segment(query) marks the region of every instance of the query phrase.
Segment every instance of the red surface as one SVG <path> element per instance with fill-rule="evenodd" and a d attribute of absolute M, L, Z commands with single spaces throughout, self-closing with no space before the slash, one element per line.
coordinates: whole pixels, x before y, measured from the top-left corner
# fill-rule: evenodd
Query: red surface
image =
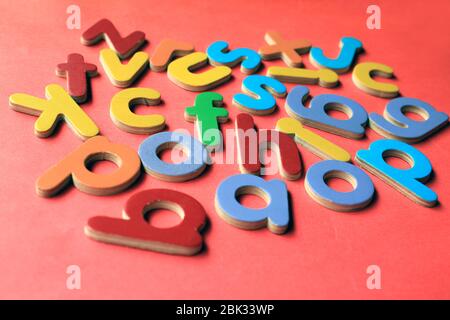
<path fill-rule="evenodd" d="M 305 193 L 304 179 L 287 183 L 292 199 L 294 226 L 286 235 L 278 236 L 267 230 L 246 231 L 235 228 L 222 221 L 214 211 L 214 190 L 225 177 L 239 172 L 237 164 L 212 166 L 206 173 L 191 182 L 171 183 L 158 181 L 147 175 L 131 189 L 116 196 L 98 197 L 87 195 L 73 188 L 53 199 L 38 198 L 34 189 L 35 180 L 47 169 L 82 143 L 65 124 L 52 138 L 40 139 L 33 135 L 34 117 L 8 109 L 8 96 L 18 91 L 43 97 L 46 83 L 66 83 L 54 74 L 56 65 L 65 61 L 68 53 L 81 52 L 87 61 L 98 64 L 99 51 L 106 43 L 91 47 L 80 45 L 81 32 L 103 17 L 110 18 L 124 36 L 138 29 L 144 31 L 150 43 L 144 50 L 151 54 L 159 41 L 167 37 L 195 43 L 196 49 L 204 51 L 211 42 L 221 39 L 229 41 L 231 48 L 245 46 L 256 49 L 264 44 L 263 37 L 266 30 L 277 30 L 287 38 L 307 39 L 330 55 L 337 55 L 339 38 L 348 34 L 359 38 L 367 51 L 359 60 L 381 62 L 393 67 L 403 95 L 423 99 L 441 111 L 450 112 L 448 87 L 450 56 L 447 32 L 450 26 L 448 1 L 376 1 L 382 10 L 382 30 L 367 30 L 365 9 L 373 1 L 282 1 L 266 1 L 263 5 L 256 1 L 204 1 L 168 3 L 164 1 L 99 2 L 77 0 L 81 8 L 82 30 L 66 29 L 66 8 L 73 1 L 0 1 L 1 74 L 0 87 L 2 110 L 0 121 L 1 138 L 0 173 L 0 298 L 269 298 L 450 298 L 450 275 L 449 154 L 450 130 L 446 128 L 417 146 L 432 162 L 436 175 L 428 185 L 439 194 L 441 205 L 432 209 L 420 207 L 374 177 L 378 197 L 370 207 L 355 214 L 333 212 L 318 205 Z M 207 249 L 196 257 L 172 256 L 95 242 L 83 235 L 83 228 L 88 218 L 97 215 L 119 217 L 126 201 L 133 193 L 150 188 L 171 188 L 190 194 L 203 204 L 211 224 L 205 234 Z M 148 72 L 137 85 L 159 90 L 165 103 L 161 106 L 139 108 L 139 112 L 159 112 L 166 116 L 170 129 L 185 128 L 193 132 L 194 125 L 183 119 L 184 108 L 192 105 L 196 94 L 179 88 L 169 81 L 165 73 Z M 109 100 L 119 89 L 112 86 L 101 67 L 100 76 L 92 79 L 93 101 L 82 106 L 111 141 L 125 143 L 137 149 L 144 137 L 123 132 L 114 126 L 109 116 Z M 388 100 L 369 96 L 355 87 L 348 72 L 341 77 L 342 86 L 336 89 L 326 89 L 311 85 L 311 95 L 334 91 L 357 100 L 370 111 L 382 112 Z M 233 80 L 217 89 L 223 95 L 232 120 L 222 128 L 233 128 L 237 109 L 231 105 L 233 93 L 239 92 L 243 74 L 235 67 Z M 380 137 L 369 129 L 365 140 L 355 141 L 324 133 L 323 135 L 354 153 Z M 73 264 L 81 267 L 81 290 L 66 290 L 66 267 Z M 372 264 L 380 265 L 382 290 L 368 290 L 366 268 Z M 271 116 L 254 117 L 258 128 L 273 128 L 278 118 L 287 115 L 282 107 Z M 320 159 L 301 148 L 305 169 Z M 283 65 L 283 61 L 273 61 L 264 65 Z"/>

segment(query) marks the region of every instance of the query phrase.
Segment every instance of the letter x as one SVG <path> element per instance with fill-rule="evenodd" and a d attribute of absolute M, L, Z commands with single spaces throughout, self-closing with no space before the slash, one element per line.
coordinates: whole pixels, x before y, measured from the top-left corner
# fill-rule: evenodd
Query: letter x
<path fill-rule="evenodd" d="M 265 41 L 269 44 L 258 49 L 260 54 L 264 60 L 270 60 L 277 59 L 281 58 L 288 66 L 293 67 L 302 67 L 302 61 L 301 54 L 305 54 L 309 51 L 311 47 L 311 43 L 306 40 L 284 40 L 279 33 L 275 32 L 267 32 L 265 35 Z"/>

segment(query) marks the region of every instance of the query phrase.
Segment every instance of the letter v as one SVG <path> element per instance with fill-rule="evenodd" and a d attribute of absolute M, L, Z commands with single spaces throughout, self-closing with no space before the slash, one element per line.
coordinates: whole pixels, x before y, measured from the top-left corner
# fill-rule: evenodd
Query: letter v
<path fill-rule="evenodd" d="M 144 52 L 138 52 L 133 55 L 127 64 L 123 64 L 117 55 L 113 50 L 109 49 L 103 49 L 100 53 L 100 61 L 105 71 L 113 85 L 119 87 L 127 87 L 131 85 L 148 67 L 148 55 Z"/>

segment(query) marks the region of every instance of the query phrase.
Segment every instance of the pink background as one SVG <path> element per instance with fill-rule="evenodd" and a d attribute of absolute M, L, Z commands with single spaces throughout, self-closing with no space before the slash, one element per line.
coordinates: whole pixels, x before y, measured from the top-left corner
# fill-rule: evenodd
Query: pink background
<path fill-rule="evenodd" d="M 93 101 L 82 106 L 110 140 L 136 147 L 146 137 L 126 133 L 115 127 L 109 116 L 109 100 L 119 89 L 112 86 L 98 61 L 99 49 L 106 47 L 105 43 L 92 47 L 80 45 L 81 32 L 101 18 L 109 18 L 124 36 L 135 30 L 144 30 L 150 43 L 143 49 L 151 55 L 158 42 L 166 37 L 193 42 L 198 51 L 204 51 L 212 41 L 227 40 L 232 48 L 245 47 L 257 49 L 264 44 L 263 35 L 268 30 L 278 30 L 286 39 L 306 38 L 332 56 L 338 54 L 338 41 L 343 36 L 354 36 L 362 41 L 366 51 L 358 60 L 380 62 L 393 67 L 402 95 L 424 99 L 441 111 L 449 113 L 448 78 L 450 53 L 448 39 L 450 8 L 448 1 L 375 1 L 382 8 L 382 30 L 367 30 L 366 25 L 366 8 L 372 1 L 167 1 L 0 1 L 0 91 L 2 106 L 0 121 L 1 143 L 0 166 L 0 298 L 144 298 L 155 299 L 260 298 L 264 299 L 317 298 L 450 298 L 450 278 L 449 153 L 450 132 L 447 128 L 416 146 L 430 158 L 436 175 L 428 185 L 439 194 L 441 205 L 430 210 L 417 205 L 373 176 L 378 196 L 370 207 L 355 214 L 333 212 L 318 205 L 305 193 L 304 178 L 287 183 L 292 199 L 293 228 L 286 235 L 277 236 L 264 229 L 252 232 L 238 229 L 226 224 L 215 212 L 213 202 L 215 189 L 225 177 L 239 172 L 237 164 L 211 167 L 206 174 L 190 182 L 178 184 L 162 182 L 145 175 L 138 184 L 118 195 L 106 197 L 90 196 L 72 188 L 52 199 L 39 198 L 34 191 L 34 182 L 45 170 L 82 143 L 65 124 L 51 138 L 39 139 L 33 135 L 34 117 L 12 111 L 8 108 L 8 96 L 18 91 L 43 97 L 45 84 L 56 83 L 65 86 L 65 80 L 54 75 L 55 65 L 65 61 L 67 54 L 77 52 L 83 54 L 86 60 L 97 65 L 101 75 L 92 80 Z M 177 189 L 193 196 L 203 204 L 209 216 L 210 226 L 205 234 L 206 250 L 196 257 L 180 257 L 104 244 L 90 240 L 82 232 L 88 218 L 98 214 L 119 217 L 126 199 L 136 191 L 160 187 Z M 161 107 L 138 108 L 140 113 L 158 112 L 165 115 L 170 129 L 185 128 L 193 132 L 193 124 L 185 121 L 183 115 L 184 108 L 192 105 L 196 94 L 179 88 L 169 81 L 165 73 L 148 72 L 136 85 L 159 90 L 165 103 Z M 355 87 L 349 72 L 341 77 L 342 86 L 333 90 L 311 85 L 311 94 L 338 93 L 357 100 L 369 111 L 382 112 L 388 100 L 367 95 Z M 231 105 L 232 96 L 239 91 L 244 75 L 235 67 L 233 80 L 215 90 L 223 95 L 232 120 L 221 127 L 232 128 L 239 109 Z M 324 136 L 353 153 L 381 137 L 368 128 L 366 140 L 355 141 L 321 132 Z M 82 30 L 67 30 L 66 25 L 66 7 L 73 2 L 81 7 Z M 81 266 L 82 290 L 66 290 L 66 267 L 73 264 Z M 368 290 L 366 268 L 372 264 L 380 265 L 382 273 L 382 290 Z M 272 115 L 254 118 L 259 128 L 273 128 L 280 117 L 286 116 L 283 99 L 278 99 L 280 108 Z M 300 147 L 305 168 L 319 161 L 317 157 Z M 264 65 L 283 65 L 283 61 L 273 61 Z M 305 55 L 305 66 L 311 66 Z"/>

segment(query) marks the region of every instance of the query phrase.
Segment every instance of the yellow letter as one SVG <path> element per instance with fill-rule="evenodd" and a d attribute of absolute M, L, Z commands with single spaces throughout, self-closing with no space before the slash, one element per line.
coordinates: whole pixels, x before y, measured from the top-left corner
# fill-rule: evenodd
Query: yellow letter
<path fill-rule="evenodd" d="M 223 83 L 230 79 L 231 75 L 231 68 L 224 66 L 220 66 L 214 67 L 202 73 L 194 73 L 190 72 L 207 64 L 208 60 L 207 55 L 202 52 L 195 52 L 177 59 L 170 63 L 168 67 L 168 78 L 177 85 L 189 91 L 206 91 Z"/>
<path fill-rule="evenodd" d="M 386 98 L 391 98 L 397 96 L 399 92 L 399 88 L 395 85 L 388 83 L 377 82 L 372 79 L 372 76 L 379 76 L 383 77 L 388 78 L 392 77 L 393 73 L 393 69 L 386 65 L 380 63 L 368 62 L 360 63 L 355 66 L 352 74 L 352 78 L 355 85 L 360 89 L 372 95 L 381 97 Z"/>
<path fill-rule="evenodd" d="M 35 123 L 35 134 L 39 137 L 43 138 L 51 135 L 59 121 L 63 120 L 69 124 L 69 126 L 80 138 L 85 139 L 95 136 L 99 133 L 98 127 L 65 90 L 59 85 L 55 84 L 51 84 L 45 87 L 47 100 L 35 97 L 27 94 L 17 93 L 10 96 L 9 103 L 12 109 L 16 111 L 36 116 L 39 116 Z"/>
<path fill-rule="evenodd" d="M 165 127 L 165 120 L 164 116 L 156 114 L 154 115 L 137 115 L 130 110 L 130 107 L 139 104 L 144 104 L 148 106 L 152 105 L 156 105 L 160 103 L 160 93 L 154 89 L 146 88 L 129 88 L 116 93 L 111 100 L 110 109 L 110 116 L 114 123 L 121 129 L 128 132 L 138 134 L 147 134 L 157 132 L 161 130 Z"/>
<path fill-rule="evenodd" d="M 100 60 L 103 67 L 110 80 L 114 86 L 121 87 L 127 87 L 131 85 L 146 69 L 148 65 L 148 57 L 147 53 L 140 51 L 134 54 L 131 58 L 126 64 L 122 64 L 122 63 L 118 56 L 113 50 L 109 49 L 104 49 L 100 51 Z"/>
<path fill-rule="evenodd" d="M 348 162 L 351 160 L 351 156 L 347 151 L 324 138 L 307 129 L 305 129 L 299 121 L 295 119 L 286 117 L 279 120 L 276 125 L 277 130 L 284 133 L 295 136 L 295 140 L 310 151 L 323 159 L 330 159 Z"/>

